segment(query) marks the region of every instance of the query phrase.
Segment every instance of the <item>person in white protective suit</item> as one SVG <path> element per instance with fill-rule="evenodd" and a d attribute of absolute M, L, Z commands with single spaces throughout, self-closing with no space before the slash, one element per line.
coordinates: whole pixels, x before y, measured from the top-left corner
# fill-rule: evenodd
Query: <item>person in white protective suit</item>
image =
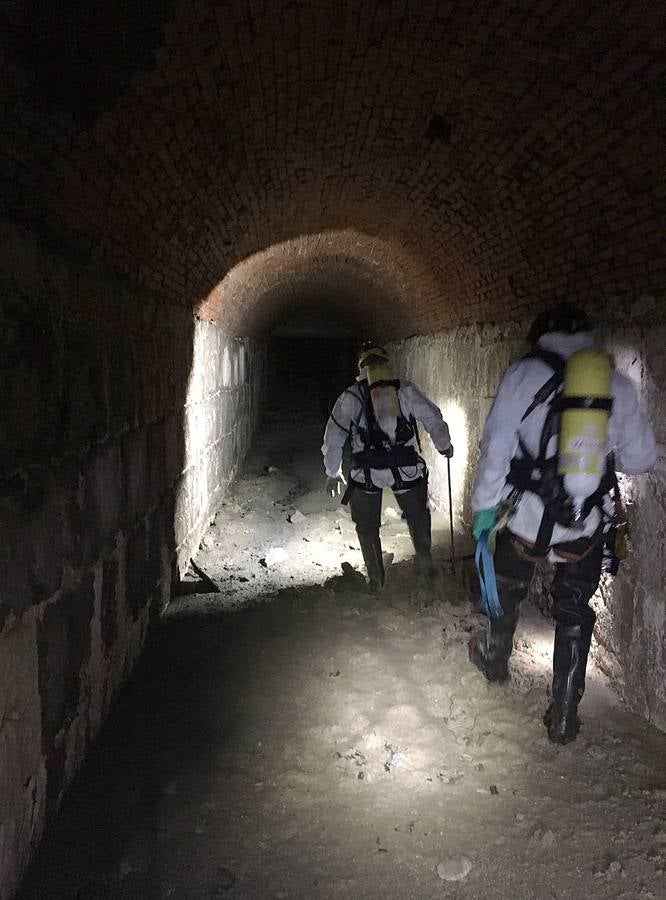
<path fill-rule="evenodd" d="M 556 626 L 553 659 L 552 701 L 543 719 L 551 741 L 564 744 L 575 739 L 580 726 L 576 710 L 584 690 L 587 658 L 596 617 L 588 604 L 600 581 L 604 548 L 613 532 L 614 501 L 619 495 L 615 471 L 631 474 L 646 472 L 656 461 L 656 446 L 653 432 L 642 411 L 633 383 L 613 369 L 608 354 L 582 353 L 594 343 L 593 324 L 585 313 L 565 303 L 538 316 L 528 335 L 534 349 L 506 371 L 484 429 L 481 454 L 472 497 L 474 536 L 478 541 L 484 531 L 491 535 L 500 518 L 507 524 L 497 533 L 494 562 L 501 616 L 489 620 L 488 630 L 474 636 L 469 645 L 470 659 L 489 681 L 502 682 L 508 678 L 508 664 L 521 601 L 526 597 L 536 562 L 547 559 L 556 565 L 551 591 Z M 590 476 L 563 476 L 567 470 L 560 438 L 567 410 L 600 412 L 606 423 L 600 453 L 604 469 L 587 489 L 569 486 Z M 590 396 L 568 397 L 565 384 L 574 359 L 606 360 L 609 389 Z M 570 442 L 575 452 L 582 452 L 580 470 L 589 462 L 589 452 L 594 446 L 589 425 Z M 569 496 L 573 489 L 583 494 L 579 497 Z"/>
<path fill-rule="evenodd" d="M 417 420 L 425 426 L 438 452 L 450 458 L 453 453 L 449 430 L 438 407 L 424 396 L 413 383 L 393 378 L 387 351 L 380 347 L 368 345 L 361 350 L 358 361 L 359 373 L 356 382 L 341 394 L 334 406 L 326 426 L 322 451 L 327 479 L 326 488 L 330 495 L 343 494 L 342 503 L 349 503 L 363 555 L 371 592 L 380 593 L 385 580 L 380 533 L 382 488 L 391 488 L 406 520 L 415 550 L 417 573 L 428 578 L 434 572 L 431 557 L 431 521 L 427 495 L 428 469 L 419 453 L 420 445 Z M 351 459 L 348 485 L 343 472 L 343 451 L 349 441 Z"/>

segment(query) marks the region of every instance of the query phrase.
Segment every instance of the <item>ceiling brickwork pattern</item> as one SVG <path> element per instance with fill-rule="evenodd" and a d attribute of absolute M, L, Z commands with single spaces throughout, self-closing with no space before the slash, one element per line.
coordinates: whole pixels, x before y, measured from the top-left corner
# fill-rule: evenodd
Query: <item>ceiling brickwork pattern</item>
<path fill-rule="evenodd" d="M 378 319 L 382 337 L 431 332 L 461 324 L 512 319 L 561 296 L 602 307 L 658 290 L 664 280 L 659 208 L 663 150 L 662 61 L 659 5 L 630 2 L 429 2 L 425 0 L 275 0 L 219 3 L 194 1 L 174 5 L 150 23 L 153 47 L 117 96 L 109 98 L 109 60 L 123 59 L 120 50 L 105 60 L 103 41 L 76 72 L 65 59 L 59 91 L 46 102 L 43 85 L 58 72 L 54 34 L 47 73 L 13 48 L 11 38 L 34 26 L 27 3 L 15 2 L 5 35 L 2 59 L 0 170 L 8 213 L 38 222 L 156 293 L 191 305 L 235 334 L 257 334 L 307 302 L 338 303 L 343 319 Z M 66 78 L 86 82 L 86 118 L 81 102 L 67 104 Z M 136 38 L 144 26 L 135 10 L 122 26 Z M 123 38 L 120 25 L 108 40 Z"/>

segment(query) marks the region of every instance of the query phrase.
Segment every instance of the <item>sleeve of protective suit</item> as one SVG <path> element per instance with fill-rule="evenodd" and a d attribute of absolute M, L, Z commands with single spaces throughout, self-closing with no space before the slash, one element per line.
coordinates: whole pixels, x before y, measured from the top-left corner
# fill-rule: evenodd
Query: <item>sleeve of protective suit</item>
<path fill-rule="evenodd" d="M 431 438 L 436 449 L 440 452 L 447 451 L 451 444 L 451 439 L 448 426 L 444 419 L 438 406 L 431 401 L 411 382 L 401 381 L 400 392 L 406 400 L 409 407 L 409 412 L 424 426 Z"/>
<path fill-rule="evenodd" d="M 524 401 L 524 379 L 520 362 L 509 368 L 500 384 L 493 404 L 484 427 L 480 458 L 477 470 L 471 502 L 473 512 L 494 508 L 501 499 L 512 459 L 516 452 L 521 418 L 529 403 Z"/>
<path fill-rule="evenodd" d="M 611 419 L 610 437 L 614 444 L 615 464 L 618 471 L 629 474 L 636 474 L 648 471 L 655 463 L 657 456 L 657 448 L 653 430 L 641 409 L 637 392 L 631 381 L 616 371 L 613 375 L 613 388 L 614 404 Z"/>
<path fill-rule="evenodd" d="M 348 437 L 354 412 L 358 409 L 360 402 L 356 395 L 348 389 L 337 399 L 327 423 L 324 434 L 324 442 L 321 449 L 324 459 L 325 470 L 328 477 L 334 478 L 340 475 L 342 471 L 343 448 Z"/>

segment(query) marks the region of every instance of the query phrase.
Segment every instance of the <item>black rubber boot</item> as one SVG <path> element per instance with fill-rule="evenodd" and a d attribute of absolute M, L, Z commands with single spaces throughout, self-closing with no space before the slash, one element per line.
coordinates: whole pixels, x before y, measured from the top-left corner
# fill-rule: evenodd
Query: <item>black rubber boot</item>
<path fill-rule="evenodd" d="M 584 635 L 580 625 L 563 626 L 558 624 L 556 628 L 553 659 L 553 672 L 552 701 L 544 716 L 544 723 L 547 727 L 549 739 L 555 743 L 564 745 L 575 740 L 580 729 L 580 721 L 577 715 L 578 705 L 584 693 L 586 668 L 591 636 Z"/>
<path fill-rule="evenodd" d="M 384 587 L 385 579 L 385 573 L 382 556 L 382 550 L 380 537 L 378 532 L 370 534 L 357 532 L 369 582 L 369 589 L 371 593 L 376 594 L 380 593 Z"/>
<path fill-rule="evenodd" d="M 505 615 L 497 619 L 491 619 L 487 631 L 480 632 L 471 639 L 468 645 L 469 660 L 481 671 L 489 682 L 501 683 L 509 679 L 508 661 L 513 649 L 513 636 L 516 628 L 518 616 L 517 615 Z"/>
<path fill-rule="evenodd" d="M 430 555 L 418 554 L 414 558 L 414 568 L 418 585 L 427 586 L 434 582 L 438 573 L 438 568 Z"/>

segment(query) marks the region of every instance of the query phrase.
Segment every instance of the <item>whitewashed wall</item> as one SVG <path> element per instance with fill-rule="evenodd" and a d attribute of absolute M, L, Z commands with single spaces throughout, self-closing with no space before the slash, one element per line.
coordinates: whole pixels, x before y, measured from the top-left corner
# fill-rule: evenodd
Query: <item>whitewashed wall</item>
<path fill-rule="evenodd" d="M 177 490 L 175 528 L 178 563 L 181 573 L 186 569 L 219 505 L 220 500 L 248 450 L 259 420 L 264 387 L 265 352 L 262 345 L 245 340 L 229 338 L 218 326 L 208 320 L 195 323 L 193 360 L 187 393 L 183 428 L 185 441 L 183 470 Z"/>

